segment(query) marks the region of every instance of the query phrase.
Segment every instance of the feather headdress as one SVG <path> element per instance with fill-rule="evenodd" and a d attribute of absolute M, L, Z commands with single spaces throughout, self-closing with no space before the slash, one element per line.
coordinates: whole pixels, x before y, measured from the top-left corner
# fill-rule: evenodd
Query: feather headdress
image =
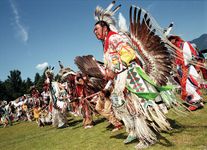
<path fill-rule="evenodd" d="M 120 9 L 121 5 L 119 5 L 112 10 L 111 10 L 115 4 L 116 1 L 112 1 L 111 5 L 110 3 L 109 6 L 105 9 L 101 8 L 103 7 L 98 6 L 96 7 L 94 15 L 94 19 L 98 22 L 99 21 L 104 21 L 108 24 L 110 29 L 114 31 L 116 31 L 116 21 L 114 17 L 114 14 Z"/>
<path fill-rule="evenodd" d="M 45 71 L 45 76 L 48 78 L 53 79 L 54 75 L 53 70 L 55 68 L 50 66 L 46 68 Z"/>
<path fill-rule="evenodd" d="M 69 75 L 76 75 L 76 73 L 69 67 L 65 68 L 62 63 L 61 61 L 57 61 L 59 62 L 60 70 L 58 74 L 60 77 L 61 75 L 61 80 L 63 80 Z"/>

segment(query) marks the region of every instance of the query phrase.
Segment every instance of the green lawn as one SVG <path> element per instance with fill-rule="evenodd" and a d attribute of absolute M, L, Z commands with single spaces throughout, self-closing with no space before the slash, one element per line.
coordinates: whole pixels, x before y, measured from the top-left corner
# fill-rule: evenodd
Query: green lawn
<path fill-rule="evenodd" d="M 23 122 L 17 123 L 12 126 L 4 128 L 0 127 L 0 150 L 48 150 L 113 150 L 135 150 L 136 141 L 133 143 L 126 145 L 123 144 L 123 141 L 127 136 L 124 129 L 114 133 L 112 133 L 109 124 L 105 119 L 101 118 L 93 118 L 96 124 L 93 128 L 89 129 L 83 129 L 82 124 L 82 119 L 69 117 L 69 127 L 62 129 L 57 129 L 50 126 L 39 128 L 35 122 Z M 147 149 L 152 150 L 158 150 L 171 149 L 186 150 L 190 149 L 195 150 L 207 150 L 207 104 L 205 104 L 205 108 L 191 113 L 186 117 L 179 116 L 171 111 L 169 112 L 168 116 L 174 128 L 173 130 L 167 133 L 162 133 L 162 137 L 158 143 Z"/>

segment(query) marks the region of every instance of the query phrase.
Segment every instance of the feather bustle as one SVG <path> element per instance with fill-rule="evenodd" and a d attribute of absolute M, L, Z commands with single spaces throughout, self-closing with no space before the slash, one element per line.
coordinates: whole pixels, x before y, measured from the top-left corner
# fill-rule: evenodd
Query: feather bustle
<path fill-rule="evenodd" d="M 139 56 L 145 60 L 143 61 L 147 63 L 145 65 L 144 63 L 146 73 L 159 85 L 166 85 L 168 78 L 170 75 L 172 62 L 171 60 L 171 56 L 169 50 L 166 46 L 165 44 L 160 37 L 156 33 L 156 29 L 152 28 L 151 20 L 147 13 L 146 13 L 140 8 L 135 7 L 131 7 L 130 10 L 130 32 L 133 46 L 136 47 L 138 54 L 142 55 L 143 56 Z"/>

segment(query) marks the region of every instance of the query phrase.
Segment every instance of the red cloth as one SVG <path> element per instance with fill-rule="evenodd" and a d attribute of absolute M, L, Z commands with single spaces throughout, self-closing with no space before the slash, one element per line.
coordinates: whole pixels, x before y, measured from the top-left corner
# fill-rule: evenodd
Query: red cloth
<path fill-rule="evenodd" d="M 184 65 L 184 61 L 183 52 L 177 49 L 176 50 L 176 56 L 177 56 L 175 60 L 176 64 L 179 65 Z M 177 42 L 176 40 L 175 46 L 181 49 L 183 49 L 183 40 L 178 40 Z"/>
<path fill-rule="evenodd" d="M 207 69 L 203 68 L 201 68 L 201 71 L 204 79 L 207 80 Z"/>
<path fill-rule="evenodd" d="M 186 67 L 183 63 L 182 68 L 182 77 L 180 81 L 180 82 L 182 89 L 181 94 L 181 98 L 184 100 L 186 100 L 187 95 L 186 86 L 187 81 L 188 77 L 188 69 L 189 71 L 188 67 Z"/>
<path fill-rule="evenodd" d="M 110 30 L 104 42 L 104 54 L 108 49 L 109 43 L 109 39 L 111 35 L 116 34 L 118 33 L 111 31 Z"/>
<path fill-rule="evenodd" d="M 84 89 L 83 85 L 76 85 L 76 90 L 78 97 L 83 97 L 84 96 L 83 87 Z"/>
<path fill-rule="evenodd" d="M 199 83 L 197 81 L 194 76 L 190 75 L 189 76 L 190 81 L 195 85 L 193 86 L 199 87 Z"/>
<path fill-rule="evenodd" d="M 188 77 L 189 77 L 191 81 L 195 86 L 199 86 L 198 82 L 196 80 L 192 75 L 188 76 L 189 69 L 187 65 L 186 67 L 184 61 L 183 51 L 181 51 L 177 49 L 176 50 L 176 54 L 177 56 L 175 61 L 177 65 L 181 66 L 182 72 L 182 76 L 180 80 L 181 88 L 182 86 L 181 97 L 184 101 L 185 100 L 187 96 L 186 85 L 186 84 Z M 176 44 L 175 42 L 175 46 L 181 49 L 183 49 L 184 41 L 181 39 L 177 39 Z M 191 52 L 193 56 L 197 56 L 197 52 L 196 51 L 193 47 L 189 42 L 187 42 L 190 48 Z M 200 93 L 199 90 L 196 92 Z"/>
<path fill-rule="evenodd" d="M 193 56 L 197 56 L 197 52 L 193 46 L 188 42 L 187 42 L 190 48 L 191 52 Z"/>
<path fill-rule="evenodd" d="M 53 103 L 51 101 L 48 108 L 49 112 L 52 112 L 53 107 Z"/>
<path fill-rule="evenodd" d="M 185 66 L 184 62 L 183 51 L 178 50 L 180 49 L 183 49 L 183 47 L 184 41 L 181 39 L 177 39 L 176 44 L 175 42 L 175 46 L 179 48 L 179 49 L 176 49 L 176 53 L 177 57 L 176 57 L 175 61 L 178 66 L 181 66 L 182 72 L 182 77 L 180 79 L 180 84 L 182 88 L 181 94 L 181 98 L 184 100 L 185 100 L 187 96 L 186 85 L 187 80 L 188 76 L 188 68 L 189 67 Z"/>

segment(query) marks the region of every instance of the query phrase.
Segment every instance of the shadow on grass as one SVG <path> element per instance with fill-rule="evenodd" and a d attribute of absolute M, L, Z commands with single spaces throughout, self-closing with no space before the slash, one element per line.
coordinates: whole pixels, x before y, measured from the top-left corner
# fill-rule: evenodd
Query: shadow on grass
<path fill-rule="evenodd" d="M 163 136 L 159 134 L 158 136 L 157 134 L 158 138 L 158 142 L 155 144 L 163 145 L 161 146 L 169 147 L 174 146 L 168 139 Z"/>
<path fill-rule="evenodd" d="M 115 127 L 111 124 L 109 124 L 106 128 L 106 130 L 112 131 L 114 128 Z"/>
<path fill-rule="evenodd" d="M 183 125 L 179 123 L 179 122 L 168 118 L 167 120 L 170 124 L 173 129 L 182 129 L 183 127 Z"/>
<path fill-rule="evenodd" d="M 200 125 L 185 125 L 184 128 L 189 128 L 194 129 L 198 128 L 200 131 L 200 128 L 207 128 L 207 125 L 204 126 Z"/>
<path fill-rule="evenodd" d="M 179 123 L 179 122 L 174 120 L 168 119 L 168 120 L 170 124 L 173 129 L 172 132 L 175 133 L 179 133 L 183 131 L 188 128 L 207 128 L 207 125 L 183 125 Z"/>
<path fill-rule="evenodd" d="M 205 136 L 205 134 L 207 131 L 207 125 L 186 125 L 184 126 L 185 130 L 185 134 L 186 134 L 193 137 L 195 136 L 196 137 Z"/>
<path fill-rule="evenodd" d="M 176 133 L 180 133 L 184 131 L 185 129 L 185 127 L 177 121 L 173 120 L 168 118 L 169 119 L 167 119 L 170 124 L 172 128 L 173 129 L 168 132 L 162 132 L 164 133 L 168 133 L 166 134 L 172 135 Z"/>
<path fill-rule="evenodd" d="M 84 125 L 80 124 L 74 127 L 71 128 L 73 129 L 83 128 L 83 126 Z"/>
<path fill-rule="evenodd" d="M 78 124 L 82 123 L 83 119 L 76 120 L 70 119 L 74 121 L 70 122 L 68 122 L 68 125 L 71 126 L 76 126 Z"/>
<path fill-rule="evenodd" d="M 173 129 L 167 132 L 161 132 L 164 133 L 171 135 L 175 134 L 180 133 L 185 130 L 186 126 L 181 125 L 180 123 L 174 120 L 170 119 L 168 119 L 168 120 L 171 125 L 171 126 Z M 171 147 L 175 145 L 166 138 L 160 134 L 158 133 L 156 133 L 158 140 L 156 144 L 157 144 L 167 147 Z M 123 140 L 127 138 L 127 136 L 125 132 L 122 133 L 121 133 L 114 135 L 110 136 L 110 138 L 123 139 Z M 106 129 L 111 130 L 112 127 L 113 129 L 113 125 L 110 124 L 110 125 L 106 127 L 108 128 Z M 130 143 L 137 143 L 138 141 L 139 140 L 135 140 Z"/>
<path fill-rule="evenodd" d="M 100 124 L 101 123 L 105 121 L 107 119 L 103 118 L 100 118 L 96 119 L 94 122 L 93 120 L 94 125 Z"/>
<path fill-rule="evenodd" d="M 163 145 L 161 146 L 169 147 L 173 146 L 173 144 L 163 136 L 161 135 L 157 135 L 158 137 L 158 142 L 155 144 Z M 125 133 L 121 133 L 116 135 L 110 136 L 110 138 L 122 139 L 123 140 L 127 138 L 127 135 Z M 128 144 L 138 143 L 139 141 L 140 140 L 136 139 L 134 140 Z"/>
<path fill-rule="evenodd" d="M 79 128 L 83 126 L 81 123 L 83 122 L 83 119 L 70 118 L 69 117 L 68 122 L 69 127 L 73 127 L 73 129 Z M 99 118 L 101 119 L 98 119 L 94 121 L 93 122 L 94 125 L 96 125 L 105 121 L 107 119 L 103 118 Z"/>
<path fill-rule="evenodd" d="M 200 128 L 205 128 L 206 130 L 207 126 L 205 125 L 206 126 L 198 125 L 182 125 L 178 122 L 174 120 L 169 120 L 171 119 L 167 120 L 170 122 L 171 126 L 173 129 L 171 131 L 167 132 L 161 132 L 164 133 L 171 135 L 170 136 L 174 134 L 180 133 L 184 131 L 186 132 L 187 130 L 192 129 L 198 129 L 199 132 Z M 170 141 L 160 134 L 158 132 L 157 136 L 159 140 L 158 140 L 157 144 L 167 147 L 171 147 L 175 145 L 174 144 L 170 142 Z M 192 132 L 191 130 L 189 131 Z"/>
<path fill-rule="evenodd" d="M 126 132 L 122 133 L 121 133 L 114 135 L 110 136 L 110 138 L 122 139 L 126 139 L 127 137 L 128 136 L 124 133 Z"/>
<path fill-rule="evenodd" d="M 162 131 L 162 133 L 169 134 L 171 136 L 174 134 L 180 133 L 184 131 L 185 129 L 185 127 L 178 122 L 174 120 L 170 119 L 167 119 L 170 124 L 172 128 L 172 130 L 168 131 Z M 166 147 L 171 147 L 175 145 L 166 138 L 159 133 L 155 131 L 155 133 L 157 136 L 158 140 L 156 144 L 154 145 L 158 144 Z"/>

